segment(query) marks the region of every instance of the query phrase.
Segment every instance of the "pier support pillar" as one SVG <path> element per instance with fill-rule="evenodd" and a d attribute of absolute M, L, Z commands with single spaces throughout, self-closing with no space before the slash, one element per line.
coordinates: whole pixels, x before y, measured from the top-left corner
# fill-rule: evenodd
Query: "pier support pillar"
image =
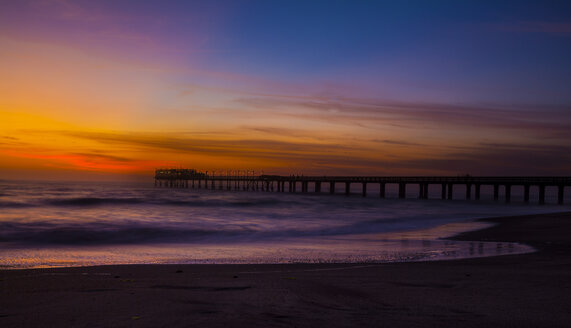
<path fill-rule="evenodd" d="M 558 204 L 561 205 L 564 203 L 564 185 L 559 185 L 558 188 Z"/>
<path fill-rule="evenodd" d="M 506 203 L 510 203 L 511 199 L 511 185 L 507 184 L 506 186 L 505 184 L 505 201 Z"/>
<path fill-rule="evenodd" d="M 442 200 L 446 199 L 446 184 L 442 184 L 441 187 L 441 198 Z"/>
<path fill-rule="evenodd" d="M 449 183 L 451 184 L 448 184 L 448 188 L 447 197 L 450 201 L 451 200 L 453 199 L 453 184 Z"/>
<path fill-rule="evenodd" d="M 399 183 L 399 198 L 403 199 L 406 198 L 406 183 Z"/>
<path fill-rule="evenodd" d="M 334 181 L 330 181 L 330 194 L 334 194 L 335 192 L 335 183 Z"/>
<path fill-rule="evenodd" d="M 480 192 L 481 186 L 480 184 L 476 184 L 475 187 L 475 200 L 480 200 Z"/>
<path fill-rule="evenodd" d="M 499 186 L 498 184 L 494 184 L 493 198 L 495 202 L 496 201 L 499 199 Z"/>
<path fill-rule="evenodd" d="M 362 196 L 365 197 L 366 197 L 367 191 L 367 184 L 366 182 L 362 182 Z"/>
<path fill-rule="evenodd" d="M 529 203 L 530 189 L 530 185 L 526 184 L 525 186 L 524 184 L 524 201 L 525 203 Z"/>
<path fill-rule="evenodd" d="M 308 192 L 308 183 L 307 181 L 303 181 L 302 184 L 302 192 Z"/>
<path fill-rule="evenodd" d="M 384 183 L 380 183 L 380 198 L 385 198 L 385 196 L 386 184 Z"/>
<path fill-rule="evenodd" d="M 539 185 L 539 204 L 545 204 L 545 185 Z"/>
<path fill-rule="evenodd" d="M 320 193 L 321 191 L 321 183 L 320 181 L 316 181 L 315 184 L 315 191 L 316 193 Z"/>
<path fill-rule="evenodd" d="M 466 184 L 466 200 L 470 200 L 471 198 L 471 193 L 472 185 L 470 184 Z"/>
<path fill-rule="evenodd" d="M 345 182 L 345 194 L 348 196 L 350 193 L 350 182 Z"/>
<path fill-rule="evenodd" d="M 419 199 L 427 199 L 428 197 L 428 184 L 426 183 L 420 183 L 419 186 Z"/>

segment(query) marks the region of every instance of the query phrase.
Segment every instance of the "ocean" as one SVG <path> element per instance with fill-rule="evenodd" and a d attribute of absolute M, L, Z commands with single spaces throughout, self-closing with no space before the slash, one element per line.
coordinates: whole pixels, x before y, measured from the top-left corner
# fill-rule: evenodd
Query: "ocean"
<path fill-rule="evenodd" d="M 356 193 L 352 195 L 335 194 L 258 192 L 156 188 L 151 180 L 147 183 L 103 182 L 30 182 L 0 181 L 0 268 L 10 269 L 117 264 L 164 263 L 230 264 L 239 263 L 369 263 L 435 260 L 520 253 L 532 251 L 531 247 L 514 243 L 464 242 L 442 239 L 458 232 L 485 227 L 485 223 L 473 221 L 479 218 L 571 210 L 571 206 L 526 204 L 514 200 L 511 204 L 484 199 L 479 201 L 427 199 L 414 199 L 414 190 L 410 190 L 410 199 L 398 199 L 388 191 L 388 199 L 381 199 L 371 193 L 365 198 Z"/>

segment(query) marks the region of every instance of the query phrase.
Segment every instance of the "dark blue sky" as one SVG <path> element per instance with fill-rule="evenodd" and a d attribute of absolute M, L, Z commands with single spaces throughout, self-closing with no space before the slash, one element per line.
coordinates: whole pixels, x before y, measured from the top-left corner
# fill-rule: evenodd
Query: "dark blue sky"
<path fill-rule="evenodd" d="M 293 1 L 285 2 L 263 1 L 259 2 L 246 2 L 224 20 L 223 27 L 211 45 L 214 50 L 229 51 L 209 57 L 209 65 L 221 65 L 240 72 L 257 72 L 263 75 L 276 75 L 289 79 L 318 79 L 343 77 L 365 83 L 384 85 L 389 81 L 395 81 L 403 90 L 394 90 L 406 98 L 407 92 L 420 92 L 431 98 L 440 94 L 459 99 L 463 97 L 468 101 L 528 102 L 566 104 L 571 100 L 571 64 L 571 2 L 515 1 Z"/>

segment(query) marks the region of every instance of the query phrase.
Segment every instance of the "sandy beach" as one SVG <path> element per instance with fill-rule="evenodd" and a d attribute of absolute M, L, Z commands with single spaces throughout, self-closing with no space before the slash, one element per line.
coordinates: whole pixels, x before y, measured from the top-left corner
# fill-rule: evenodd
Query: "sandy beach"
<path fill-rule="evenodd" d="M 490 228 L 458 235 L 455 239 L 478 241 L 522 242 L 539 249 L 536 253 L 449 261 L 379 264 L 212 265 L 135 265 L 0 271 L 0 327 L 324 327 L 372 326 L 385 327 L 568 327 L 571 319 L 571 213 L 552 214 L 486 219 L 499 224 Z"/>

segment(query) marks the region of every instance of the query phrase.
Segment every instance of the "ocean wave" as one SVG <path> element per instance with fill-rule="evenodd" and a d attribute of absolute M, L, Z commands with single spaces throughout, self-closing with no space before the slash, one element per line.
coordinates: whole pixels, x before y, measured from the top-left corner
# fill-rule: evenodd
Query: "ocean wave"
<path fill-rule="evenodd" d="M 270 207 L 275 206 L 279 204 L 287 205 L 284 201 L 270 199 L 252 200 L 230 200 L 214 199 L 182 200 L 160 199 L 149 200 L 148 203 L 158 205 L 188 206 L 193 207 Z"/>
<path fill-rule="evenodd" d="M 22 208 L 33 207 L 37 205 L 35 205 L 30 203 L 20 202 L 4 201 L 0 201 L 0 208 Z"/>
<path fill-rule="evenodd" d="M 184 199 L 158 198 L 154 197 L 142 198 L 135 197 L 131 198 L 99 197 L 75 197 L 73 198 L 60 198 L 45 200 L 40 205 L 57 206 L 76 206 L 80 207 L 89 206 L 124 205 L 158 205 L 177 206 L 200 207 L 269 207 L 279 205 L 287 206 L 286 202 L 274 199 L 258 199 L 246 200 L 242 199 L 236 200 L 212 199 L 202 199 L 198 198 Z M 0 202 L 0 207 L 13 207 L 36 206 L 40 204 L 9 202 Z"/>
<path fill-rule="evenodd" d="M 35 222 L 25 223 L 13 221 L 0 222 L 0 242 L 10 242 L 33 245 L 46 244 L 73 245 L 137 244 L 168 243 L 221 242 L 243 240 L 260 241 L 287 238 L 331 236 L 337 236 L 388 231 L 394 230 L 394 226 L 369 222 L 351 223 L 340 226 L 305 227 L 302 223 L 295 227 L 282 228 L 278 227 L 265 229 L 255 226 L 227 225 L 213 226 L 164 224 L 159 222 L 145 224 L 129 222 L 117 223 L 98 223 L 100 222 L 61 224 L 55 224 L 47 222 Z"/>
<path fill-rule="evenodd" d="M 90 245 L 123 244 L 168 243 L 189 243 L 203 241 L 209 237 L 214 237 L 218 240 L 248 234 L 248 230 L 212 230 L 196 228 L 190 228 L 184 229 L 169 227 L 145 226 L 120 226 L 82 225 L 59 226 L 47 223 L 21 224 L 10 222 L 2 222 L 0 226 L 0 242 L 6 242 L 33 245 L 49 244 L 70 245 Z"/>
<path fill-rule="evenodd" d="M 76 198 L 53 199 L 45 201 L 46 205 L 65 206 L 90 206 L 111 205 L 134 204 L 138 204 L 146 202 L 145 200 L 140 198 L 112 198 L 90 197 L 80 197 Z"/>
<path fill-rule="evenodd" d="M 353 223 L 335 227 L 327 226 L 309 228 L 299 221 L 297 226 L 285 228 L 277 226 L 274 228 L 242 225 L 238 224 L 232 225 L 227 224 L 216 226 L 185 224 L 165 224 L 161 222 L 145 223 L 124 222 L 120 223 L 103 223 L 99 222 L 56 224 L 48 222 L 27 222 L 7 221 L 0 223 L 0 242 L 7 242 L 32 245 L 47 244 L 72 245 L 138 244 L 167 243 L 219 242 L 245 240 L 258 241 L 286 238 L 333 236 L 368 233 L 392 230 L 390 226 L 377 224 L 371 224 L 371 222 Z"/>
<path fill-rule="evenodd" d="M 27 202 L 19 201 L 0 201 L 0 208 L 23 208 L 49 206 L 80 207 L 85 207 L 125 205 L 147 205 L 164 206 L 187 207 L 203 207 L 207 208 L 211 207 L 215 208 L 234 207 L 238 208 L 255 207 L 272 207 L 281 203 L 277 201 L 239 201 L 217 200 L 202 200 L 198 199 L 186 200 L 158 199 L 128 198 L 112 198 L 90 197 L 80 197 L 78 198 L 71 198 L 51 199 L 39 201 L 35 200 L 31 200 Z"/>

